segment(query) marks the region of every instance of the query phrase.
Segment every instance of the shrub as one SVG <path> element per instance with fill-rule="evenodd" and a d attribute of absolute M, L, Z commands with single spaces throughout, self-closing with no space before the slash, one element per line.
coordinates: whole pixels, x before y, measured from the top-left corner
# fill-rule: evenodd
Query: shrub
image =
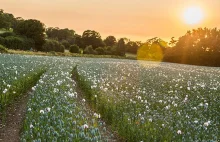
<path fill-rule="evenodd" d="M 69 52 L 74 53 L 80 53 L 79 47 L 76 45 L 71 45 L 69 51 Z"/>
<path fill-rule="evenodd" d="M 8 52 L 6 48 L 2 45 L 0 43 L 0 53 L 7 53 Z"/>
<path fill-rule="evenodd" d="M 64 52 L 65 48 L 62 44 L 55 40 L 46 40 L 45 44 L 43 46 L 43 51 L 48 52 L 52 51 L 59 52 Z"/>
<path fill-rule="evenodd" d="M 66 48 L 64 49 L 69 49 L 70 47 L 70 43 L 68 41 L 64 40 L 60 42 L 62 43 L 61 44 Z"/>
<path fill-rule="evenodd" d="M 85 48 L 83 53 L 86 54 L 95 54 L 97 52 L 94 51 L 92 46 L 90 46 L 92 45 L 88 46 Z"/>
<path fill-rule="evenodd" d="M 5 38 L 5 46 L 9 49 L 22 49 L 23 47 L 23 42 L 22 38 L 15 36 L 8 36 L 6 37 Z"/>
<path fill-rule="evenodd" d="M 105 52 L 104 48 L 100 47 L 99 47 L 95 49 L 96 53 L 99 55 L 105 55 Z"/>

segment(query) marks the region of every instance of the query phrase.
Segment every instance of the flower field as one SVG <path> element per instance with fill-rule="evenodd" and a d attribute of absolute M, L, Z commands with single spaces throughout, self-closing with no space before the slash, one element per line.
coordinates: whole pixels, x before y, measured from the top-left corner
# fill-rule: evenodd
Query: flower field
<path fill-rule="evenodd" d="M 81 77 L 81 81 L 90 86 L 93 91 L 90 95 L 91 101 L 92 99 L 91 95 L 98 95 L 94 102 L 97 109 L 109 124 L 111 124 L 118 133 L 130 141 L 215 141 L 219 140 L 220 112 L 220 68 L 212 68 L 163 63 L 159 64 L 154 62 L 142 62 L 123 60 L 125 61 L 110 60 L 94 61 L 88 61 L 78 66 L 78 72 Z"/>
<path fill-rule="evenodd" d="M 9 91 L 15 84 L 20 84 L 26 77 L 36 81 L 29 92 L 29 100 L 27 106 L 26 114 L 21 135 L 21 141 L 80 141 L 110 141 L 111 135 L 102 134 L 106 129 L 105 123 L 124 140 L 133 141 L 218 141 L 220 137 L 219 131 L 220 125 L 220 68 L 203 67 L 164 63 L 111 59 L 79 58 L 55 57 L 32 56 L 10 55 L 0 54 L 0 77 L 1 83 L 0 93 L 1 105 L 5 98 L 7 91 L 9 96 L 17 90 Z M 80 94 L 77 90 L 77 84 L 84 94 Z M 9 100 L 14 98 L 7 97 Z M 25 85 L 28 81 L 23 82 Z M 21 88 L 17 85 L 18 90 Z M 38 78 L 34 78 L 37 74 Z"/>

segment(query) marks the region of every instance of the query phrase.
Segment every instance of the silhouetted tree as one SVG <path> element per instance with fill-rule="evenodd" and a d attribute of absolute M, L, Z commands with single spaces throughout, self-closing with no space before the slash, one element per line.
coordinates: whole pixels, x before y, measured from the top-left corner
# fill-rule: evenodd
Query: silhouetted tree
<path fill-rule="evenodd" d="M 46 29 L 46 33 L 48 37 L 48 38 L 53 39 L 60 41 L 65 40 L 69 42 L 70 42 L 70 40 L 74 39 L 75 31 L 73 30 L 71 30 L 67 28 L 63 29 L 59 29 L 58 27 L 54 28 L 52 27 L 50 27 Z"/>
<path fill-rule="evenodd" d="M 164 58 L 164 61 L 174 62 L 187 64 L 204 65 L 219 66 L 220 64 L 220 30 L 215 29 L 217 28 L 212 29 L 204 28 L 197 28 L 199 29 L 194 29 L 191 31 L 187 31 L 187 32 L 184 36 L 180 37 L 175 46 L 167 51 Z"/>
<path fill-rule="evenodd" d="M 129 41 L 126 45 L 126 52 L 130 53 L 137 54 L 137 52 L 138 48 L 143 44 L 139 41 L 135 41 L 137 42 L 133 41 Z"/>
<path fill-rule="evenodd" d="M 120 38 L 122 39 L 119 39 L 116 50 L 117 51 L 117 55 L 121 56 L 125 56 L 126 47 L 125 43 L 125 39 L 124 38 Z"/>
<path fill-rule="evenodd" d="M 89 30 L 87 30 L 83 32 L 82 38 L 84 47 L 82 48 L 86 48 L 85 47 L 90 45 L 94 48 L 92 49 L 96 49 L 98 47 L 104 47 L 104 44 L 99 33 L 95 31 Z"/>
<path fill-rule="evenodd" d="M 108 46 L 114 46 L 117 42 L 115 37 L 113 36 L 109 36 L 105 38 L 107 39 L 104 40 L 105 45 Z"/>

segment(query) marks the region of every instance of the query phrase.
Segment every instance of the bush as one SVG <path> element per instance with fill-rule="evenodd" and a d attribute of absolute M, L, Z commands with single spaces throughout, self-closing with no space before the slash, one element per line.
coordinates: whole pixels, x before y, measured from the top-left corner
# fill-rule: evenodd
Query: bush
<path fill-rule="evenodd" d="M 99 55 L 105 55 L 105 49 L 101 47 L 99 47 L 95 49 L 96 53 Z"/>
<path fill-rule="evenodd" d="M 30 50 L 32 47 L 32 50 L 35 46 L 35 42 L 33 41 L 34 40 L 26 37 L 18 36 L 8 36 L 4 38 L 0 37 L 0 44 L 4 45 L 5 46 L 9 49 L 13 49 L 18 50 L 16 49 L 23 50 Z"/>
<path fill-rule="evenodd" d="M 70 47 L 70 43 L 68 41 L 64 40 L 60 43 L 66 48 L 64 49 L 69 49 Z"/>
<path fill-rule="evenodd" d="M 2 45 L 0 43 L 0 53 L 7 53 L 8 52 L 6 48 Z"/>
<path fill-rule="evenodd" d="M 71 45 L 69 51 L 69 52 L 74 53 L 80 53 L 79 47 L 76 45 Z"/>
<path fill-rule="evenodd" d="M 90 46 L 92 45 L 88 46 L 85 48 L 83 53 L 86 54 L 96 54 L 96 51 L 94 51 L 92 46 Z"/>
<path fill-rule="evenodd" d="M 8 36 L 6 37 L 5 38 L 5 46 L 9 49 L 22 49 L 23 47 L 23 42 L 22 38 L 15 36 Z"/>
<path fill-rule="evenodd" d="M 45 44 L 43 46 L 43 51 L 48 52 L 52 51 L 59 52 L 64 52 L 65 48 L 62 44 L 55 40 L 47 40 Z"/>

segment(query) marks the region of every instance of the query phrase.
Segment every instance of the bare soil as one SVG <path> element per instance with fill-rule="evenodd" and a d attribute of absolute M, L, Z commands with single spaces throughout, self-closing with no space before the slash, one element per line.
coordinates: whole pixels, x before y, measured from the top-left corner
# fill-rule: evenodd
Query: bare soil
<path fill-rule="evenodd" d="M 1 119 L 0 120 L 0 142 L 19 142 L 20 140 L 20 133 L 23 126 L 23 122 L 25 114 L 28 98 L 28 94 L 25 94 L 16 99 L 13 103 L 8 106 L 6 112 L 6 119 L 4 125 Z M 2 115 L 1 113 L 0 115 Z"/>

